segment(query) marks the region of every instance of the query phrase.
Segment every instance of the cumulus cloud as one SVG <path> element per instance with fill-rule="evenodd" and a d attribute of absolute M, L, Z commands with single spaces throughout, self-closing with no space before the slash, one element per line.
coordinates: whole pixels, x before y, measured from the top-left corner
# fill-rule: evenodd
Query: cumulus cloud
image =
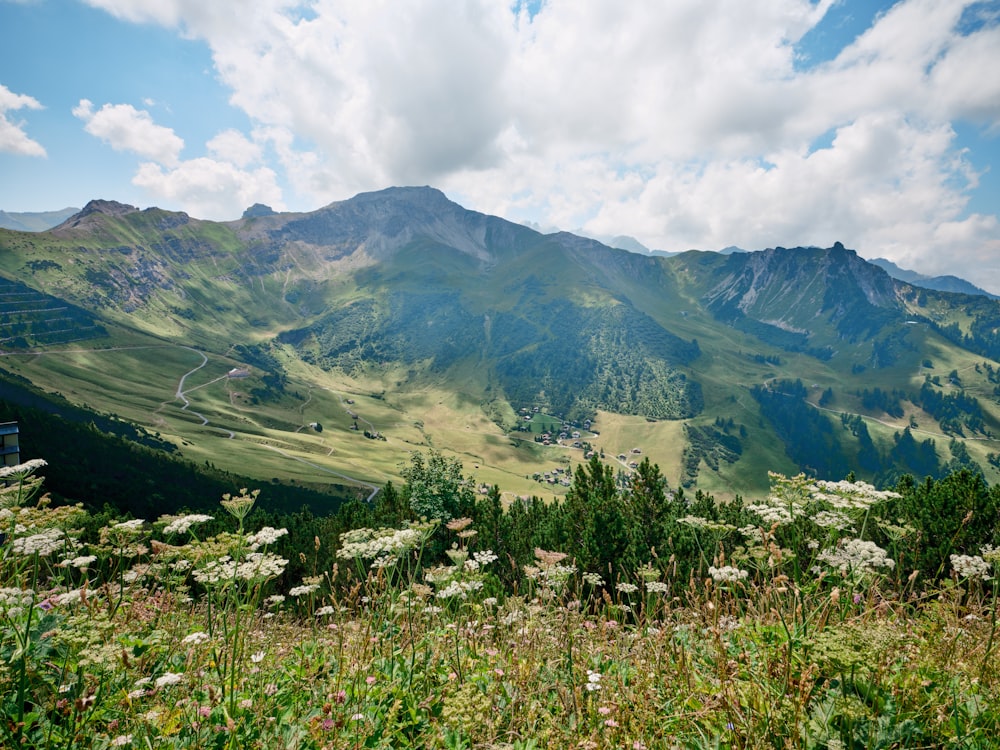
<path fill-rule="evenodd" d="M 176 165 L 185 142 L 169 128 L 155 124 L 149 113 L 143 110 L 137 110 L 130 104 L 104 104 L 100 110 L 94 111 L 92 102 L 83 98 L 73 110 L 73 115 L 84 121 L 86 132 L 106 142 L 116 151 L 129 151 L 168 166 Z"/>
<path fill-rule="evenodd" d="M 471 0 L 463 3 L 314 0 L 305 12 L 295 0 L 264 0 L 249 6 L 240 0 L 87 0 L 123 19 L 165 25 L 209 44 L 219 79 L 231 90 L 231 102 L 251 117 L 255 134 L 222 133 L 208 145 L 210 159 L 246 176 L 259 173 L 264 146 L 300 200 L 313 206 L 391 184 L 435 184 L 479 210 L 606 234 L 632 234 L 649 246 L 665 248 L 826 244 L 838 239 L 868 255 L 923 262 L 924 268 L 942 258 L 980 260 L 991 245 L 997 217 L 966 214 L 977 175 L 956 141 L 954 123 L 960 119 L 1000 131 L 1000 78 L 987 73 L 1000 68 L 1000 28 L 974 0 L 901 0 L 875 19 L 868 29 L 825 63 L 807 64 L 799 45 L 836 6 L 835 0 L 678 0 L 667 3 L 545 1 L 530 14 L 522 3 Z M 188 185 L 178 148 L 146 156 L 171 169 L 157 169 L 149 184 Z"/>
<path fill-rule="evenodd" d="M 232 163 L 202 157 L 185 161 L 173 168 L 166 168 L 152 162 L 142 163 L 133 179 L 133 183 L 159 200 L 179 206 L 201 218 L 228 220 L 238 218 L 245 208 L 256 202 L 266 203 L 279 210 L 285 208 L 274 171 L 265 167 L 249 170 L 241 169 Z"/>
<path fill-rule="evenodd" d="M 0 151 L 29 156 L 45 156 L 46 152 L 43 146 L 26 134 L 23 123 L 13 121 L 7 116 L 8 112 L 23 109 L 41 109 L 42 105 L 33 97 L 26 95 L 13 93 L 4 85 L 0 83 Z"/>
<path fill-rule="evenodd" d="M 218 134 L 206 144 L 210 153 L 222 160 L 230 162 L 239 167 L 245 167 L 260 160 L 262 155 L 262 150 L 259 144 L 251 140 L 237 130 L 229 129 Z"/>

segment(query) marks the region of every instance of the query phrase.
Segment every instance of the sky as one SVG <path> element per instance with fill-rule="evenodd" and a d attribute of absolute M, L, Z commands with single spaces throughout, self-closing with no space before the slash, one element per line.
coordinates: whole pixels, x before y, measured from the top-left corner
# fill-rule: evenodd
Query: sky
<path fill-rule="evenodd" d="M 93 197 L 184 211 L 201 219 L 230 220 L 258 201 L 281 211 L 308 211 L 362 192 L 398 185 L 433 185 L 467 208 L 549 228 L 581 230 L 596 236 L 630 235 L 654 250 L 830 246 L 837 240 L 868 258 L 884 257 L 925 274 L 955 274 L 1000 294 L 1000 0 L 633 0 L 165 0 L 0 0 L 0 210 L 43 211 L 83 205 Z"/>

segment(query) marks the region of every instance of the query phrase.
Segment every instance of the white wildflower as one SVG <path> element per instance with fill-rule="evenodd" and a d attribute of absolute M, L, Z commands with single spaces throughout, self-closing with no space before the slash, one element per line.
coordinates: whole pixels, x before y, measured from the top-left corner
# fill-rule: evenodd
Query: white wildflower
<path fill-rule="evenodd" d="M 63 548 L 66 542 L 65 534 L 61 529 L 51 528 L 30 536 L 14 538 L 11 543 L 11 549 L 16 555 L 27 556 L 37 555 L 41 557 L 47 556 Z"/>
<path fill-rule="evenodd" d="M 251 549 L 256 549 L 260 546 L 264 546 L 273 544 L 282 537 L 288 534 L 287 528 L 276 529 L 266 525 L 257 532 L 249 536 L 248 540 Z"/>
<path fill-rule="evenodd" d="M 186 636 L 182 639 L 181 643 L 185 645 L 198 645 L 207 642 L 210 638 L 208 634 L 200 631 L 196 631 Z"/>
<path fill-rule="evenodd" d="M 23 463 L 12 466 L 6 466 L 0 467 L 0 480 L 8 477 L 25 476 L 32 473 L 38 469 L 47 466 L 47 462 L 42 459 L 31 459 Z"/>
<path fill-rule="evenodd" d="M 491 550 L 477 551 L 473 553 L 473 558 L 480 566 L 484 566 L 496 561 L 500 558 Z"/>
<path fill-rule="evenodd" d="M 847 515 L 840 511 L 828 511 L 824 510 L 816 513 L 812 519 L 816 524 L 822 528 L 841 530 L 846 530 L 852 526 L 852 519 Z"/>
<path fill-rule="evenodd" d="M 145 522 L 143 519 L 132 519 L 132 520 L 121 522 L 113 525 L 111 528 L 116 531 L 129 534 L 133 534 L 141 532 Z"/>
<path fill-rule="evenodd" d="M 65 606 L 77 603 L 81 601 L 82 593 L 82 589 L 74 589 L 55 596 L 55 603 L 60 606 Z"/>
<path fill-rule="evenodd" d="M 186 534 L 193 525 L 204 523 L 213 520 L 214 516 L 203 514 L 190 514 L 177 517 L 165 516 L 159 520 L 169 522 L 163 529 L 164 534 Z"/>
<path fill-rule="evenodd" d="M 864 482 L 853 482 L 841 481 L 837 482 L 817 480 L 812 487 L 812 497 L 817 500 L 826 501 L 835 509 L 846 510 L 863 511 L 878 503 L 901 496 L 897 493 L 888 491 L 879 491 L 871 485 Z"/>
<path fill-rule="evenodd" d="M 289 595 L 296 598 L 313 593 L 319 589 L 319 584 L 304 584 L 299 586 L 293 587 L 288 591 Z"/>
<path fill-rule="evenodd" d="M 953 568 L 958 576 L 965 579 L 986 581 L 991 580 L 991 565 L 983 557 L 976 555 L 967 555 L 951 554 L 950 559 Z"/>
<path fill-rule="evenodd" d="M 85 569 L 92 563 L 99 559 L 94 555 L 87 555 L 85 556 L 78 556 L 74 558 L 63 561 L 66 567 L 73 567 L 79 569 Z"/>
<path fill-rule="evenodd" d="M 638 586 L 635 584 L 627 582 L 619 582 L 616 586 L 616 590 L 622 593 L 629 594 L 634 593 L 638 590 Z"/>
<path fill-rule="evenodd" d="M 601 587 L 604 585 L 604 581 L 601 575 L 597 573 L 587 572 L 582 573 L 582 580 L 589 585 L 593 587 Z"/>
<path fill-rule="evenodd" d="M 283 572 L 288 560 L 269 553 L 250 552 L 243 561 L 238 562 L 227 556 L 209 562 L 203 567 L 191 573 L 198 582 L 206 584 L 227 583 L 235 580 L 256 581 L 266 580 L 279 576 Z"/>
<path fill-rule="evenodd" d="M 479 590 L 483 587 L 482 581 L 453 581 L 445 588 L 437 592 L 436 596 L 440 599 L 444 599 L 457 596 L 462 599 L 466 599 L 469 593 Z"/>
<path fill-rule="evenodd" d="M 708 570 L 709 574 L 715 582 L 720 583 L 738 582 L 748 578 L 748 571 L 731 566 L 726 566 L 718 567 L 710 566 Z"/>
<path fill-rule="evenodd" d="M 591 670 L 587 670 L 587 681 L 584 686 L 587 691 L 592 692 L 601 690 L 601 683 L 602 675 L 599 673 Z"/>
<path fill-rule="evenodd" d="M 695 528 L 720 533 L 727 533 L 736 530 L 736 527 L 730 524 L 711 520 L 706 518 L 688 515 L 678 519 L 678 522 Z"/>
<path fill-rule="evenodd" d="M 337 552 L 337 556 L 344 559 L 362 558 L 370 559 L 382 556 L 390 556 L 402 554 L 423 542 L 425 532 L 421 528 L 409 527 L 404 529 L 371 529 L 363 528 L 345 532 L 340 535 L 341 547 Z"/>
<path fill-rule="evenodd" d="M 174 673 L 168 671 L 155 680 L 155 688 L 161 688 L 178 684 L 183 680 L 183 673 Z"/>
<path fill-rule="evenodd" d="M 33 605 L 35 597 L 35 591 L 28 589 L 23 589 L 10 587 L 0 588 L 0 616 L 5 616 L 11 619 L 16 618 Z"/>
<path fill-rule="evenodd" d="M 839 570 L 843 574 L 851 573 L 859 575 L 878 572 L 879 569 L 891 569 L 895 566 L 895 562 L 887 556 L 887 552 L 878 546 L 874 542 L 857 539 L 849 539 L 842 542 L 837 548 L 825 550 L 819 553 L 817 560 Z"/>
<path fill-rule="evenodd" d="M 790 508 L 788 504 L 775 504 L 769 503 L 758 503 L 746 505 L 746 509 L 757 514 L 766 526 L 783 525 L 791 523 L 801 509 L 793 504 Z M 768 499 L 772 501 L 776 499 L 772 498 Z"/>
<path fill-rule="evenodd" d="M 646 590 L 651 593 L 665 594 L 669 592 L 669 586 L 667 583 L 660 581 L 651 581 L 646 583 Z"/>

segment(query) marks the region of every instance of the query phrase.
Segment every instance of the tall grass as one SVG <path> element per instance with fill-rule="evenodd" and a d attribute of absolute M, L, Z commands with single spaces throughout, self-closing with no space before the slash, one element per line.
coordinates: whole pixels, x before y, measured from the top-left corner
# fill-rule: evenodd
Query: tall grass
<path fill-rule="evenodd" d="M 0 548 L 0 746 L 15 748 L 201 747 L 222 748 L 757 748 L 995 747 L 1000 725 L 1000 675 L 995 650 L 996 606 L 992 551 L 953 560 L 953 576 L 919 592 L 889 554 L 836 528 L 862 530 L 871 504 L 880 501 L 855 484 L 823 487 L 777 477 L 771 498 L 760 503 L 761 525 L 739 531 L 691 517 L 705 560 L 700 572 L 681 580 L 667 560 L 614 582 L 575 567 L 571 555 L 539 549 L 512 591 L 490 570 L 504 562 L 478 545 L 474 527 L 461 518 L 447 525 L 454 542 L 443 560 L 424 560 L 434 524 L 350 531 L 340 540 L 312 540 L 307 548 L 338 544 L 338 562 L 300 581 L 284 582 L 283 530 L 243 528 L 257 494 L 244 492 L 222 500 L 233 530 L 199 539 L 205 515 L 115 522 L 84 542 L 82 509 L 52 507 L 39 494 L 38 461 L 3 470 L 7 486 L 0 498 L 4 538 Z M 796 535 L 823 528 L 810 560 L 789 551 L 812 546 Z M 719 539 L 733 533 L 745 534 L 746 543 L 724 555 Z M 817 516 L 816 503 L 839 505 L 843 518 Z"/>

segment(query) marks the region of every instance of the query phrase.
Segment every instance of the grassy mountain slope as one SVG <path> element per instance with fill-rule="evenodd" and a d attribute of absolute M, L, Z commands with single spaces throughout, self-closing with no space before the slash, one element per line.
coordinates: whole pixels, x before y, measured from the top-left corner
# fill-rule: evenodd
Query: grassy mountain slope
<path fill-rule="evenodd" d="M 411 449 L 434 446 L 479 467 L 478 478 L 521 493 L 560 490 L 525 480 L 538 470 L 579 460 L 588 446 L 611 458 L 639 448 L 663 466 L 677 467 L 674 479 L 724 494 L 764 487 L 767 470 L 834 472 L 850 467 L 869 479 L 907 469 L 909 438 L 942 469 L 948 462 L 971 461 L 993 476 L 1000 430 L 1000 307 L 994 300 L 920 289 L 894 279 L 841 245 L 728 254 L 689 252 L 666 258 L 634 254 L 566 233 L 548 235 L 462 208 L 432 188 L 394 188 L 332 204 L 309 214 L 269 214 L 219 224 L 168 212 L 97 200 L 51 231 L 34 234 L 0 231 L 0 273 L 11 284 L 63 302 L 97 333 L 79 346 L 104 350 L 67 366 L 70 356 L 36 338 L 12 347 L 14 318 L 3 318 L 5 349 L 48 352 L 45 357 L 5 357 L 0 363 L 44 386 L 96 402 L 167 435 L 195 459 L 254 464 L 259 474 L 316 482 L 315 472 L 334 472 L 376 485 L 395 475 Z M 577 425 L 596 418 L 592 430 L 545 447 L 524 422 L 536 409 Z M 132 376 L 144 354 L 116 371 L 108 362 L 126 360 L 119 346 L 141 344 L 164 352 L 156 377 Z M 207 357 L 180 399 L 180 378 L 200 360 Z M 225 377 L 232 368 L 246 370 L 246 379 Z"/>

